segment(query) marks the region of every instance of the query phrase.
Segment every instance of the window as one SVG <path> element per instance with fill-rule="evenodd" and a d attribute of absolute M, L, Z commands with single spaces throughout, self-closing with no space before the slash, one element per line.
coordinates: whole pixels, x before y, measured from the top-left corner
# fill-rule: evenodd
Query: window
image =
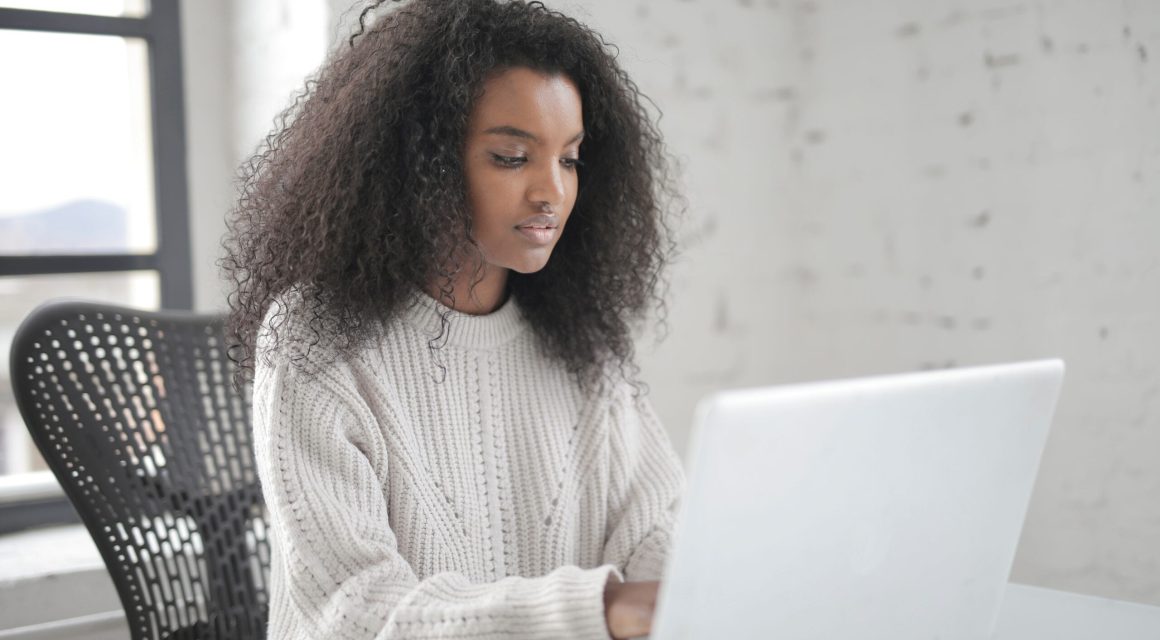
<path fill-rule="evenodd" d="M 82 297 L 142 308 L 189 309 L 193 303 L 186 186 L 183 96 L 177 0 L 0 0 L 0 86 L 4 87 L 0 111 L 0 327 L 0 532 L 76 519 L 29 438 L 12 396 L 8 360 L 14 329 L 32 308 L 53 297 Z"/>

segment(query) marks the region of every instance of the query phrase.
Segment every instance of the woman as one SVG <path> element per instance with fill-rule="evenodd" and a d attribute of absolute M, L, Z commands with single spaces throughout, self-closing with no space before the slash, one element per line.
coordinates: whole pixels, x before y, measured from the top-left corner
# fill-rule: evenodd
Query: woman
<path fill-rule="evenodd" d="M 269 632 L 273 638 L 437 637 L 624 638 L 647 634 L 683 481 L 679 459 L 635 380 L 631 330 L 655 302 L 668 247 L 662 212 L 671 199 L 660 137 L 642 105 L 643 98 L 595 32 L 537 3 L 484 0 L 418 0 L 398 7 L 373 6 L 361 15 L 359 33 L 320 73 L 244 172 L 243 194 L 232 216 L 224 269 L 236 285 L 231 300 L 231 350 L 253 382 L 257 466 L 270 513 L 272 557 Z"/>

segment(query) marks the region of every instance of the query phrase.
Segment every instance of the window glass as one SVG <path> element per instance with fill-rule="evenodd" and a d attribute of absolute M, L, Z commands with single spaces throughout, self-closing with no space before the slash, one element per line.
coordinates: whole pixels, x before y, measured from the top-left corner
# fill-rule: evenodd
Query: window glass
<path fill-rule="evenodd" d="M 0 83 L 5 97 L 0 102 L 0 174 L 4 183 L 0 193 L 0 255 L 25 255 L 105 253 L 152 253 L 156 248 L 147 51 L 145 40 L 119 37 L 0 30 Z"/>
<path fill-rule="evenodd" d="M 148 3 L 144 0 L 0 0 L 0 8 L 10 8 L 95 15 L 133 17 L 142 17 L 148 13 Z"/>

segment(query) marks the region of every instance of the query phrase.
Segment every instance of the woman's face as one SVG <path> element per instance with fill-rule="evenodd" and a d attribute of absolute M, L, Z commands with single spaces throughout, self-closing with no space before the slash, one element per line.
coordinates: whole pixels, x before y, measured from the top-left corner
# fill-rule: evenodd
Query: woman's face
<path fill-rule="evenodd" d="M 485 266 L 485 279 L 513 270 L 522 273 L 536 272 L 545 266 L 571 212 L 577 196 L 579 147 L 584 133 L 580 94 L 574 83 L 564 75 L 549 75 L 520 66 L 498 72 L 485 81 L 482 95 L 477 101 L 469 119 L 464 161 L 474 238 L 480 249 Z"/>

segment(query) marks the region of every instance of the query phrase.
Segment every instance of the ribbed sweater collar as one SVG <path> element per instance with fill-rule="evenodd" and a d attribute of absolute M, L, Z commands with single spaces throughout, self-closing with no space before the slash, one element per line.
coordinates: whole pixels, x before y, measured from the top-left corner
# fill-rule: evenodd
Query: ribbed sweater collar
<path fill-rule="evenodd" d="M 441 326 L 443 316 L 450 322 L 440 340 L 440 344 L 469 348 L 484 349 L 507 343 L 527 329 L 514 296 L 509 294 L 507 299 L 497 310 L 485 315 L 470 315 L 451 309 L 422 291 L 414 291 L 404 306 L 401 315 L 404 320 L 432 338 L 444 331 Z"/>

